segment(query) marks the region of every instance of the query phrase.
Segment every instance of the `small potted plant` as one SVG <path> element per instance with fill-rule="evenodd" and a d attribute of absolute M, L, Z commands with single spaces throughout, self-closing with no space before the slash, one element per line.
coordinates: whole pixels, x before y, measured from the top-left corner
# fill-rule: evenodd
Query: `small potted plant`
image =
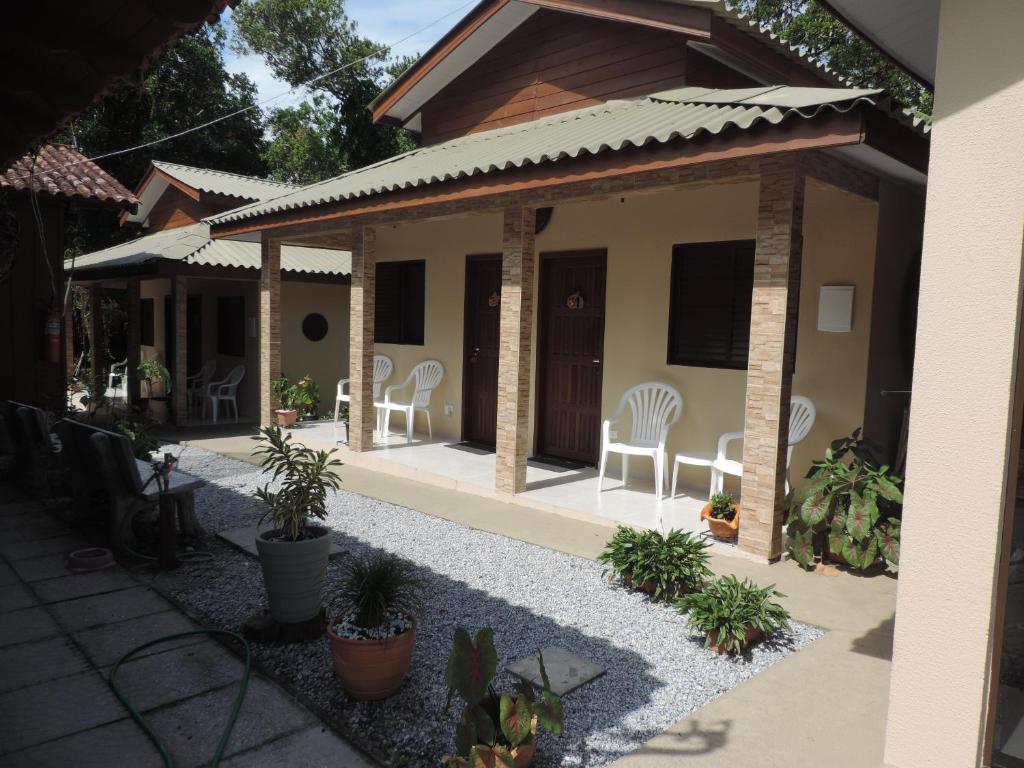
<path fill-rule="evenodd" d="M 722 539 L 735 539 L 738 535 L 738 530 L 740 518 L 740 505 L 734 502 L 733 497 L 727 492 L 714 494 L 701 511 L 701 520 L 706 520 L 713 536 Z"/>
<path fill-rule="evenodd" d="M 169 396 L 171 389 L 171 378 L 169 370 L 156 359 L 149 359 L 141 362 L 136 369 L 142 391 L 142 398 L 147 400 L 147 408 L 151 418 L 157 423 L 165 423 L 167 419 Z"/>
<path fill-rule="evenodd" d="M 597 559 L 610 567 L 613 576 L 626 586 L 648 593 L 654 600 L 668 602 L 687 592 L 701 589 L 706 581 L 713 576 L 709 566 L 708 544 L 689 532 L 673 530 L 666 535 L 654 530 L 640 531 L 620 525 Z"/>
<path fill-rule="evenodd" d="M 333 606 L 333 618 L 327 629 L 336 676 L 351 697 L 361 700 L 374 700 L 386 698 L 400 689 L 410 667 L 415 641 L 415 625 L 414 612 L 418 602 L 419 582 L 412 564 L 392 554 L 379 553 L 371 556 L 353 556 L 344 564 Z"/>
<path fill-rule="evenodd" d="M 257 534 L 256 541 L 272 618 L 280 623 L 300 623 L 315 618 L 321 609 L 321 594 L 325 578 L 330 543 L 327 528 L 309 523 L 311 519 L 322 520 L 327 517 L 326 502 L 328 491 L 340 488 L 340 480 L 333 470 L 342 463 L 330 457 L 335 451 L 314 450 L 292 440 L 291 435 L 284 436 L 278 426 L 261 428 L 260 445 L 252 454 L 263 456 L 261 466 L 272 473 L 271 482 L 256 490 L 255 496 L 268 507 L 261 520 L 272 519 L 273 529 Z M 278 490 L 271 490 L 271 484 L 279 481 Z"/>
<path fill-rule="evenodd" d="M 307 374 L 295 384 L 295 406 L 298 410 L 300 420 L 316 420 L 319 416 L 320 393 L 318 383 Z"/>
<path fill-rule="evenodd" d="M 539 669 L 543 684 L 538 693 L 531 684 L 522 682 L 514 692 L 497 693 L 492 685 L 497 667 L 497 654 L 493 641 L 493 631 L 489 628 L 481 629 L 473 640 L 465 629 L 459 628 L 456 632 L 445 672 L 445 678 L 449 688 L 448 707 L 453 693 L 458 693 L 465 704 L 455 735 L 457 754 L 443 757 L 443 764 L 452 768 L 467 768 L 479 766 L 511 766 L 525 768 L 531 764 L 536 752 L 536 735 L 538 726 L 559 735 L 564 729 L 562 700 L 551 691 L 542 655 L 538 653 Z"/>
<path fill-rule="evenodd" d="M 719 578 L 700 592 L 684 595 L 676 604 L 679 613 L 686 615 L 691 626 L 706 635 L 705 646 L 720 654 L 740 654 L 759 639 L 769 637 L 775 633 L 789 628 L 789 613 L 771 598 L 783 596 L 772 585 L 762 588 L 746 579 L 741 582 L 732 574 Z"/>
<path fill-rule="evenodd" d="M 285 427 L 293 426 L 297 422 L 299 413 L 297 405 L 298 395 L 298 389 L 296 385 L 291 384 L 285 376 L 271 380 L 271 390 L 280 407 L 274 411 L 278 426 Z"/>

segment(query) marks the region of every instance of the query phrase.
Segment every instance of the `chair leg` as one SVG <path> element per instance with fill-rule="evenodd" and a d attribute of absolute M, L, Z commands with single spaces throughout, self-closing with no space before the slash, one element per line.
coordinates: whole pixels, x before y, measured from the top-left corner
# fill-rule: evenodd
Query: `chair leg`
<path fill-rule="evenodd" d="M 628 467 L 629 455 L 624 453 L 625 454 L 621 454 L 622 474 L 622 483 L 624 489 L 627 486 L 628 478 Z"/>
<path fill-rule="evenodd" d="M 662 470 L 659 452 L 656 453 L 652 456 L 654 464 L 655 493 L 658 500 L 662 498 Z"/>
<path fill-rule="evenodd" d="M 382 439 L 386 439 L 389 433 L 390 413 L 391 413 L 390 409 L 385 409 L 383 417 L 383 427 L 381 433 Z"/>
<path fill-rule="evenodd" d="M 413 440 L 415 410 L 410 407 L 406 412 L 406 428 L 407 444 L 411 444 Z"/>
<path fill-rule="evenodd" d="M 605 474 L 608 454 L 607 450 L 602 449 L 602 451 L 599 466 L 599 473 L 598 494 L 603 490 L 603 481 Z"/>
<path fill-rule="evenodd" d="M 678 472 L 679 464 L 674 462 L 672 473 L 671 495 L 670 498 L 673 499 L 676 497 L 677 487 Z"/>
<path fill-rule="evenodd" d="M 428 436 L 432 441 L 432 429 L 430 411 L 426 409 L 425 413 L 428 425 Z"/>
<path fill-rule="evenodd" d="M 219 402 L 217 398 L 213 398 L 211 402 L 212 416 L 213 423 L 217 423 L 218 419 L 218 408 Z"/>

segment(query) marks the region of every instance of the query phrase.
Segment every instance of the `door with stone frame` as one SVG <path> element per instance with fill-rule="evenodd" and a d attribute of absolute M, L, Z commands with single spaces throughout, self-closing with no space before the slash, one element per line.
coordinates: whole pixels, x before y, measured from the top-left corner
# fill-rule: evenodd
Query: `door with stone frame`
<path fill-rule="evenodd" d="M 540 268 L 537 372 L 537 455 L 596 465 L 600 446 L 600 437 L 607 257 L 605 249 L 540 254 Z"/>
<path fill-rule="evenodd" d="M 462 439 L 467 442 L 493 447 L 496 441 L 498 365 L 500 333 L 501 254 L 469 255 L 466 260 Z"/>

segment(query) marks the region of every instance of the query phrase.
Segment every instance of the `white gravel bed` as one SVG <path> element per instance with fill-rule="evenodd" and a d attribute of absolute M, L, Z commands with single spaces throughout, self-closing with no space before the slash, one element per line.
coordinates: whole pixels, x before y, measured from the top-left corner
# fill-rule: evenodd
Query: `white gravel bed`
<path fill-rule="evenodd" d="M 541 735 L 536 766 L 600 766 L 636 749 L 669 726 L 823 634 L 820 629 L 795 623 L 792 632 L 758 644 L 740 659 L 711 654 L 676 611 L 608 583 L 600 564 L 443 520 L 342 490 L 330 496 L 328 525 L 342 550 L 356 552 L 379 548 L 401 555 L 419 565 L 426 599 L 417 617 L 417 639 L 411 674 L 401 692 L 385 702 L 361 703 L 349 700 L 334 679 L 326 637 L 308 644 L 281 647 L 254 646 L 255 658 L 290 682 L 332 718 L 349 739 L 392 766 L 438 766 L 440 756 L 452 751 L 457 707 L 443 713 L 447 690 L 442 676 L 455 628 L 493 627 L 501 668 L 547 645 L 561 646 L 608 669 L 605 675 L 565 697 L 566 730 L 562 736 Z M 217 554 L 214 563 L 187 566 L 159 577 L 159 583 L 210 625 L 232 629 L 266 607 L 259 562 L 211 537 L 203 545 Z M 180 469 L 206 478 L 210 484 L 197 492 L 196 513 L 208 533 L 255 523 L 261 510 L 250 494 L 261 479 L 258 467 L 190 447 L 182 455 Z M 339 555 L 329 566 L 326 602 L 330 601 L 330 582 L 338 576 Z M 499 673 L 498 689 L 511 688 L 511 676 Z M 475 503 L 469 495 L 461 503 Z"/>

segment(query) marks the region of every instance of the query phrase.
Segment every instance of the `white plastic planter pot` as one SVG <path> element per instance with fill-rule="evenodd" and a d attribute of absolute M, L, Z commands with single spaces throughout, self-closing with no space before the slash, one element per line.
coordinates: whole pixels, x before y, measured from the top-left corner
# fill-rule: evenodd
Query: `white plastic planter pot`
<path fill-rule="evenodd" d="M 321 609 L 321 601 L 331 540 L 324 528 L 309 526 L 310 533 L 320 533 L 316 537 L 293 542 L 280 539 L 266 539 L 267 534 L 273 535 L 272 530 L 257 534 L 256 543 L 260 558 L 272 619 L 282 623 L 300 623 L 314 618 Z"/>

